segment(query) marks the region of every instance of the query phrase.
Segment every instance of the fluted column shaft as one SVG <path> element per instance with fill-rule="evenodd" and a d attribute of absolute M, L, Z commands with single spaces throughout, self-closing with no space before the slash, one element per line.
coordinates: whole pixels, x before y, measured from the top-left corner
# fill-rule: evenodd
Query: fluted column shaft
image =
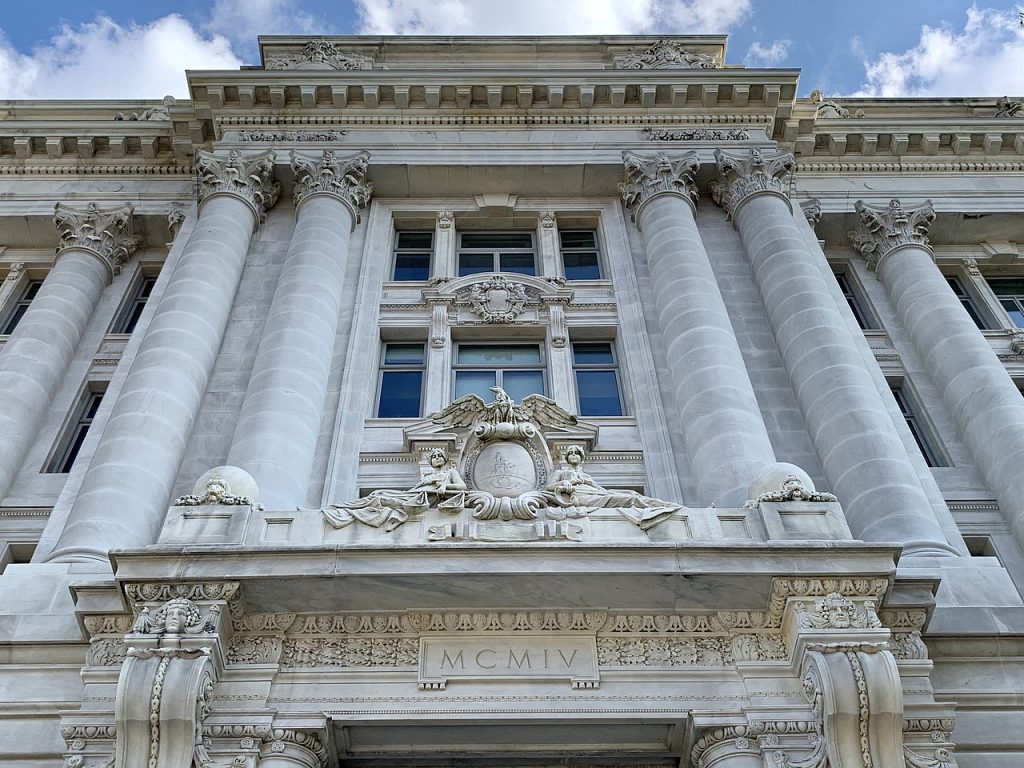
<path fill-rule="evenodd" d="M 91 463 L 50 561 L 105 560 L 110 549 L 143 546 L 155 541 L 167 509 L 171 489 L 219 348 L 254 229 L 264 209 L 277 200 L 277 186 L 269 182 L 273 167 L 269 152 L 247 161 L 234 151 L 226 161 L 203 152 L 198 160 L 205 192 L 197 224 L 167 285 L 98 444 Z"/>
<path fill-rule="evenodd" d="M 110 211 L 101 211 L 93 205 L 84 211 L 58 205 L 54 219 L 61 231 L 62 242 L 55 263 L 32 302 L 0 353 L 0 390 L 3 394 L 4 406 L 0 411 L 0 500 L 6 495 L 30 448 L 42 420 L 77 349 L 82 336 L 104 289 L 111 281 L 114 269 L 135 250 L 137 239 L 131 232 L 132 207 L 126 206 Z"/>
<path fill-rule="evenodd" d="M 627 179 L 622 191 L 643 235 L 656 312 L 665 342 L 666 355 L 699 504 L 742 506 L 753 475 L 776 460 L 729 316 L 694 218 L 693 176 L 697 166 L 695 153 L 668 160 L 664 155 L 650 160 L 632 155 L 626 157 Z"/>
<path fill-rule="evenodd" d="M 867 258 L 888 291 L 901 320 L 974 459 L 976 466 L 994 493 L 1018 541 L 1024 545 L 1024 400 L 1004 367 L 942 275 L 924 232 L 935 216 L 929 202 L 915 209 L 905 209 L 894 199 L 888 210 L 871 208 L 858 201 L 857 208 L 863 223 L 854 236 L 854 244 Z"/>
<path fill-rule="evenodd" d="M 914 470 L 911 460 L 835 303 L 814 257 L 799 231 L 778 177 L 793 167 L 792 154 L 763 156 L 755 150 L 747 154 L 715 152 L 723 180 L 715 195 L 731 215 L 745 247 L 781 356 L 829 483 L 842 504 L 853 534 L 866 541 L 902 543 L 907 554 L 938 555 L 956 554 L 945 537 Z"/>
<path fill-rule="evenodd" d="M 320 428 L 337 327 L 350 236 L 359 209 L 369 197 L 370 187 L 364 181 L 367 155 L 340 161 L 328 150 L 320 160 L 292 156 L 297 178 L 296 190 L 297 223 L 273 299 L 228 457 L 227 463 L 247 470 L 256 481 L 263 506 L 273 509 L 292 508 L 304 504 Z"/>

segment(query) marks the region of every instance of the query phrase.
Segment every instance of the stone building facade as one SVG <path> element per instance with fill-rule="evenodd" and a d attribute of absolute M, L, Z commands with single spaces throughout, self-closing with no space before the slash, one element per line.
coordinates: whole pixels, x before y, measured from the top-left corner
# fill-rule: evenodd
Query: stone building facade
<path fill-rule="evenodd" d="M 798 70 L 729 66 L 724 36 L 675 38 L 261 38 L 261 65 L 236 71 L 189 71 L 190 100 L 154 102 L 3 102 L 0 131 L 0 763 L 21 768 L 329 768 L 383 766 L 689 766 L 693 768 L 1008 768 L 1024 761 L 1024 602 L 1024 262 L 1024 112 L 1012 99 L 848 100 L 797 97 Z"/>

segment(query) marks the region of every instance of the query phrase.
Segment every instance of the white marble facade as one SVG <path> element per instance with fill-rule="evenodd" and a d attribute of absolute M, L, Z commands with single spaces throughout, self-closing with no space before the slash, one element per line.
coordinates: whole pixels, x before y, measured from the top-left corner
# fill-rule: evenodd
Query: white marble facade
<path fill-rule="evenodd" d="M 260 68 L 189 72 L 192 101 L 6 103 L 0 128 L 0 763 L 21 768 L 243 768 L 411 766 L 677 766 L 697 768 L 1010 768 L 1024 762 L 1024 601 L 1024 260 L 1024 122 L 1014 98 L 921 101 L 796 98 L 799 72 L 730 66 L 723 36 L 498 38 L 262 38 Z"/>

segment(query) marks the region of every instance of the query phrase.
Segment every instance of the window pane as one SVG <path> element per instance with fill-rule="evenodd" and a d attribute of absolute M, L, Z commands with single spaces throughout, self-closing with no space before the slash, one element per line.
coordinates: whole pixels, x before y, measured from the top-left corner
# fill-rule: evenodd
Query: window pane
<path fill-rule="evenodd" d="M 377 417 L 384 418 L 418 417 L 420 413 L 420 402 L 422 386 L 422 371 L 386 371 L 382 374 L 380 398 Z"/>
<path fill-rule="evenodd" d="M 475 254 L 461 253 L 459 256 L 459 277 L 464 276 L 494 271 L 494 257 L 490 254 Z"/>
<path fill-rule="evenodd" d="M 587 248 L 596 249 L 596 240 L 594 231 L 560 231 L 560 239 L 562 248 Z"/>
<path fill-rule="evenodd" d="M 592 370 L 576 370 L 576 379 L 580 411 L 581 416 L 622 416 L 622 409 L 616 373 L 612 371 Z"/>
<path fill-rule="evenodd" d="M 502 372 L 502 386 L 512 399 L 519 401 L 531 394 L 545 394 L 543 371 L 513 371 L 507 370 Z"/>
<path fill-rule="evenodd" d="M 17 326 L 29 307 L 27 303 L 18 303 L 15 307 L 2 331 L 3 334 L 11 334 Z"/>
<path fill-rule="evenodd" d="M 611 347 L 611 343 L 581 343 L 577 342 L 572 344 L 574 363 L 579 365 L 592 364 L 610 364 L 614 363 Z"/>
<path fill-rule="evenodd" d="M 423 363 L 424 355 L 424 349 L 422 344 L 387 344 L 385 350 L 384 364 L 389 366 L 394 365 L 418 365 Z"/>
<path fill-rule="evenodd" d="M 393 279 L 397 281 L 426 281 L 429 277 L 430 253 L 400 253 L 396 255 Z"/>
<path fill-rule="evenodd" d="M 494 401 L 494 394 L 490 392 L 489 388 L 495 386 L 496 376 L 495 371 L 456 371 L 455 384 L 455 400 L 471 393 L 479 396 L 486 402 Z"/>
<path fill-rule="evenodd" d="M 541 360 L 539 345 L 488 345 L 460 344 L 458 348 L 457 363 L 462 364 L 478 364 L 496 366 L 539 364 Z"/>
<path fill-rule="evenodd" d="M 1001 304 L 1009 316 L 1012 323 L 1017 327 L 1024 328 L 1024 309 L 1015 301 L 1011 299 L 1002 299 Z"/>
<path fill-rule="evenodd" d="M 428 250 L 432 248 L 432 232 L 399 232 L 398 237 L 397 249 Z"/>
<path fill-rule="evenodd" d="M 1013 295 L 1024 296 L 1024 280 L 1016 279 L 989 279 L 988 281 L 996 294 L 1000 296 L 1011 296 Z"/>
<path fill-rule="evenodd" d="M 528 232 L 502 233 L 478 233 L 469 232 L 461 234 L 461 248 L 490 248 L 494 249 L 505 248 L 533 248 L 532 234 Z"/>
<path fill-rule="evenodd" d="M 535 275 L 535 269 L 534 258 L 532 254 L 516 254 L 502 253 L 500 257 L 500 271 L 528 275 Z"/>
<path fill-rule="evenodd" d="M 601 279 L 601 274 L 598 262 L 598 256 L 596 252 L 585 252 L 563 252 L 563 261 L 566 279 L 573 280 Z"/>

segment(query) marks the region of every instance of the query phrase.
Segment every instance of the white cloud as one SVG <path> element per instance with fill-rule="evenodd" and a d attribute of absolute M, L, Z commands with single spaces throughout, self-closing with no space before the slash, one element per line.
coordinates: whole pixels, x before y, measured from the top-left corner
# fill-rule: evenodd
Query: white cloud
<path fill-rule="evenodd" d="M 773 67 L 779 64 L 787 58 L 792 42 L 787 39 L 774 40 L 769 46 L 757 41 L 751 44 L 744 57 L 744 63 L 749 66 Z"/>
<path fill-rule="evenodd" d="M 168 94 L 180 97 L 189 97 L 184 69 L 235 69 L 242 64 L 232 51 L 229 41 L 220 35 L 204 36 L 197 32 L 188 21 L 177 15 L 169 15 L 144 25 L 121 25 L 102 15 L 94 21 L 74 27 L 64 25 L 47 44 L 39 46 L 29 54 L 20 53 L 0 37 L 0 82 L 4 82 L 4 97 L 14 99 L 156 99 Z"/>
<path fill-rule="evenodd" d="M 872 60 L 865 60 L 865 81 L 855 96 L 906 97 L 929 96 L 1019 96 L 1024 94 L 1024 34 L 1015 12 L 973 6 L 968 11 L 963 31 L 954 31 L 947 25 L 937 27 L 923 26 L 917 46 L 899 53 L 886 51 Z"/>
<path fill-rule="evenodd" d="M 282 35 L 293 34 L 300 35 L 327 34 L 324 23 L 318 21 L 310 14 L 300 11 L 295 0 L 214 0 L 209 19 L 202 24 L 205 31 L 231 39 L 243 51 L 256 53 L 258 35 Z"/>
<path fill-rule="evenodd" d="M 360 32 L 365 34 L 502 35 L 531 34 L 574 34 L 723 33 L 734 27 L 750 13 L 752 0 L 563 0 L 553 3 L 548 0 L 504 0 L 497 2 L 474 0 L 354 0 L 360 15 Z"/>

